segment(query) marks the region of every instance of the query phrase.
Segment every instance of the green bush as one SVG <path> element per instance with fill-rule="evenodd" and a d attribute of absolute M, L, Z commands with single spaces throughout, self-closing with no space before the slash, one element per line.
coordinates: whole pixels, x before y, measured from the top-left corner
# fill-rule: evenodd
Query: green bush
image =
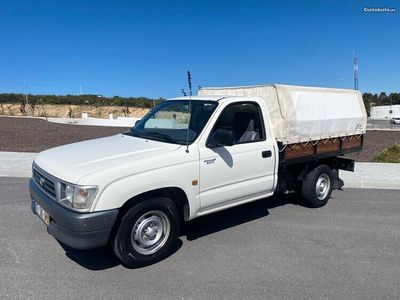
<path fill-rule="evenodd" d="M 391 147 L 383 150 L 375 156 L 374 161 L 377 162 L 396 163 L 400 163 L 400 144 L 395 143 L 392 147 Z"/>

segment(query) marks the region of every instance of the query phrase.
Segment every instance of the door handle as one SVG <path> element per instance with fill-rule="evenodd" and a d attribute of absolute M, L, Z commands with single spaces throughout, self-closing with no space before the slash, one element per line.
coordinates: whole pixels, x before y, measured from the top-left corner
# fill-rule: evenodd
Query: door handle
<path fill-rule="evenodd" d="M 267 158 L 272 156 L 272 152 L 269 150 L 265 151 L 264 152 L 263 150 L 262 155 L 263 158 Z"/>

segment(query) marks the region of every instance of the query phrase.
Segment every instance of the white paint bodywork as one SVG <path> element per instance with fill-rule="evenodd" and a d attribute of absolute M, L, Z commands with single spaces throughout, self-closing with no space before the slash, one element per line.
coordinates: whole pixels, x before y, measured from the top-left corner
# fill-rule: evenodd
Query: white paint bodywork
<path fill-rule="evenodd" d="M 40 168 L 55 177 L 67 182 L 83 185 L 95 185 L 100 188 L 89 211 L 102 211 L 121 207 L 124 203 L 133 197 L 152 190 L 169 187 L 181 188 L 187 196 L 189 205 L 189 219 L 272 195 L 277 183 L 278 155 L 277 145 L 271 130 L 268 112 L 264 102 L 261 98 L 229 97 L 225 98 L 217 97 L 196 97 L 205 100 L 219 101 L 219 105 L 195 142 L 190 145 L 188 153 L 185 146 L 155 141 L 119 134 L 114 136 L 86 141 L 58 147 L 42 152 L 36 157 L 35 162 Z M 267 139 L 263 141 L 211 149 L 206 147 L 206 141 L 219 115 L 226 106 L 237 101 L 248 101 L 255 102 L 261 107 Z M 271 150 L 272 154 L 270 158 L 262 158 L 261 151 Z M 192 180 L 198 180 L 198 185 L 192 185 Z M 211 158 L 214 163 L 207 163 Z"/>

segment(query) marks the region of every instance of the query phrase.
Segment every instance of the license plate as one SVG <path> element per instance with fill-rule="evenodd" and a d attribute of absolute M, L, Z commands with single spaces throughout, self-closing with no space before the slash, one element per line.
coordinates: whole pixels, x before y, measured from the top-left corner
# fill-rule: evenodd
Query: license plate
<path fill-rule="evenodd" d="M 50 223 L 50 216 L 38 203 L 34 202 L 35 206 L 35 209 L 36 213 L 43 222 L 48 226 Z"/>

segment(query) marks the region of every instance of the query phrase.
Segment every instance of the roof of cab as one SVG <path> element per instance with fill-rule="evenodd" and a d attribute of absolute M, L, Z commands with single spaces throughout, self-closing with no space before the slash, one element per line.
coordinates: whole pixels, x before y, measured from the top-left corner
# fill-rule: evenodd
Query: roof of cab
<path fill-rule="evenodd" d="M 174 100 L 194 100 L 211 101 L 217 101 L 222 100 L 220 99 L 227 97 L 225 96 L 193 96 L 191 97 L 187 96 L 185 97 L 179 97 L 171 98 L 167 99 L 167 101 Z"/>

